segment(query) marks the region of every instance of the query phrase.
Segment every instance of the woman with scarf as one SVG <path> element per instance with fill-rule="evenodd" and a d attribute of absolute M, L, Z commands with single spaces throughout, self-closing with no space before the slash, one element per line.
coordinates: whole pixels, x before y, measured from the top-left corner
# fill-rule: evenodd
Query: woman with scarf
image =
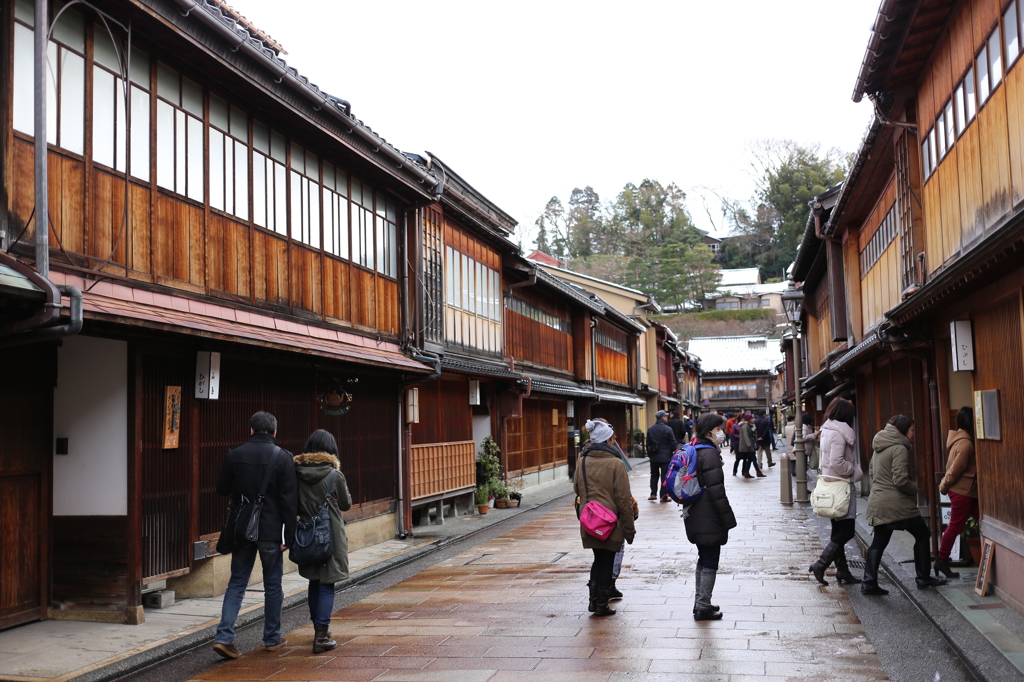
<path fill-rule="evenodd" d="M 631 544 L 635 535 L 634 516 L 634 502 L 631 494 L 627 471 L 620 458 L 620 450 L 608 442 L 614 435 L 614 428 L 605 421 L 591 420 L 584 424 L 591 438 L 581 454 L 574 478 L 574 488 L 578 502 L 578 509 L 582 510 L 589 502 L 596 502 L 617 515 L 618 522 L 606 539 L 600 539 L 591 535 L 581 526 L 580 532 L 584 549 L 593 549 L 594 557 L 588 584 L 590 601 L 589 610 L 596 616 L 614 615 L 616 611 L 609 607 L 608 602 L 611 596 L 615 555 L 622 547 L 624 541 Z"/>

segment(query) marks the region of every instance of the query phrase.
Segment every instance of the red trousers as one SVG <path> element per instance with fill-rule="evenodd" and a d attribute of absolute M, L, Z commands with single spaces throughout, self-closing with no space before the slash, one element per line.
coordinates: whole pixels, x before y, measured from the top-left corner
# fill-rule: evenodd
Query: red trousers
<path fill-rule="evenodd" d="M 969 517 L 979 519 L 979 508 L 977 499 L 950 491 L 948 494 L 951 502 L 951 515 L 950 522 L 942 536 L 940 545 L 939 554 L 939 559 L 949 559 L 952 548 L 957 536 L 962 532 Z"/>

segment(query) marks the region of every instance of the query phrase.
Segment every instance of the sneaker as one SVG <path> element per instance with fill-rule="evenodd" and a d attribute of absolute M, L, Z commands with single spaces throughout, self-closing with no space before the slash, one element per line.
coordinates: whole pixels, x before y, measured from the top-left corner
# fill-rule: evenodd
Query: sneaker
<path fill-rule="evenodd" d="M 240 654 L 236 647 L 232 644 L 228 643 L 216 643 L 212 646 L 214 651 L 223 658 L 231 660 L 239 658 Z"/>
<path fill-rule="evenodd" d="M 647 498 L 649 502 L 650 501 L 655 501 L 657 498 L 657 496 L 653 493 Z"/>
<path fill-rule="evenodd" d="M 278 650 L 287 644 L 287 639 L 283 637 L 276 642 L 276 643 L 268 645 L 266 643 L 263 648 L 267 651 L 276 651 Z"/>

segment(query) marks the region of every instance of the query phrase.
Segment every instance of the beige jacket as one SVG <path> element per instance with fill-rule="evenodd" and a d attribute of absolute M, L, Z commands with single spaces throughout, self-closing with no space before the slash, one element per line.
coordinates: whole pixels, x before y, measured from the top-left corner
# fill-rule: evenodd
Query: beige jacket
<path fill-rule="evenodd" d="M 961 429 L 949 432 L 947 439 L 948 456 L 945 475 L 940 484 L 939 488 L 942 493 L 953 492 L 974 498 L 978 497 L 976 474 L 976 461 L 974 444 L 969 434 Z"/>

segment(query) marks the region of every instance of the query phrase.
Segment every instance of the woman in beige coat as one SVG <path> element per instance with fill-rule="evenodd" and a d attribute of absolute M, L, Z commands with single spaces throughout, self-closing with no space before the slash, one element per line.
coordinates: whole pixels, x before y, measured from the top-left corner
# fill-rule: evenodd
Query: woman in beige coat
<path fill-rule="evenodd" d="M 611 590 L 615 555 L 622 546 L 624 541 L 631 544 L 635 534 L 633 501 L 626 469 L 617 450 L 606 442 L 614 435 L 614 428 L 604 421 L 590 420 L 585 425 L 590 437 L 590 445 L 581 453 L 580 462 L 574 476 L 574 488 L 581 511 L 588 502 L 595 501 L 615 513 L 619 521 L 607 539 L 599 539 L 586 532 L 581 525 L 580 532 L 584 548 L 593 550 L 594 558 L 590 574 L 589 590 L 595 616 L 615 615 L 615 611 L 608 606 Z"/>
<path fill-rule="evenodd" d="M 941 493 L 948 494 L 951 502 L 951 515 L 949 524 L 942 536 L 937 560 L 934 564 L 935 574 L 943 573 L 948 578 L 959 578 L 959 573 L 952 571 L 949 564 L 950 553 L 957 537 L 963 530 L 969 517 L 978 520 L 979 513 L 975 455 L 973 410 L 969 407 L 962 407 L 958 412 L 956 422 L 957 430 L 949 432 L 947 440 L 948 456 L 945 475 L 939 487 Z"/>

